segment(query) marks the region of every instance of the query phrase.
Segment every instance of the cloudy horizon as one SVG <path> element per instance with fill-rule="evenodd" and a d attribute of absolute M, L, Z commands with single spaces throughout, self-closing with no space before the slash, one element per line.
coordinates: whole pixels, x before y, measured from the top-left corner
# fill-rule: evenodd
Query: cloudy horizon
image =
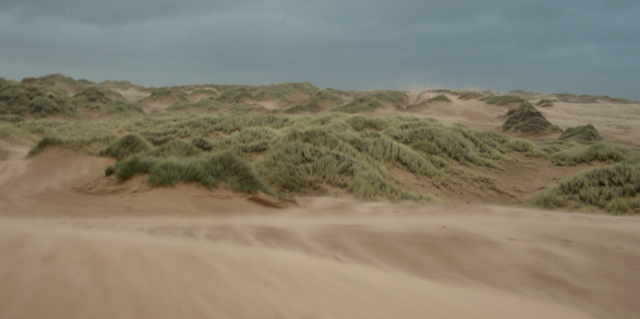
<path fill-rule="evenodd" d="M 638 80 L 640 71 L 640 2 L 627 0 L 613 1 L 580 0 L 570 1 L 480 1 L 460 0 L 444 2 L 410 0 L 401 2 L 377 1 L 249 1 L 159 0 L 155 1 L 123 0 L 96 3 L 77 0 L 8 0 L 0 3 L 0 47 L 0 77 L 16 80 L 55 73 L 98 82 L 105 80 L 126 80 L 146 86 L 164 86 L 208 83 L 257 85 L 284 82 L 310 82 L 317 86 L 348 90 L 378 89 L 382 88 L 407 90 L 416 87 L 460 89 L 469 88 L 489 89 L 504 92 L 516 89 L 546 93 L 593 94 L 640 100 Z"/>

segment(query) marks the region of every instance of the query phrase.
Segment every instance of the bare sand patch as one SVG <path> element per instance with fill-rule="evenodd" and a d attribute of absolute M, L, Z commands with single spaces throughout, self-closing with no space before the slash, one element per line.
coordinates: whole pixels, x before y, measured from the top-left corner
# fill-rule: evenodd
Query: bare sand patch
<path fill-rule="evenodd" d="M 148 97 L 151 93 L 146 91 L 142 91 L 138 89 L 134 88 L 120 89 L 122 88 L 110 88 L 110 90 L 112 90 L 120 94 L 125 98 L 127 102 L 133 103 L 137 103 L 144 99 Z"/>

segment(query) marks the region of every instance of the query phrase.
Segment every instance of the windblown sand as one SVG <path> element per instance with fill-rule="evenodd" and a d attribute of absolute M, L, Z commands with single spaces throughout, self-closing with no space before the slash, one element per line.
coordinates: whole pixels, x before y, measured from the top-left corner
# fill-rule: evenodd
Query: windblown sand
<path fill-rule="evenodd" d="M 263 207 L 238 194 L 183 185 L 170 189 L 149 189 L 140 179 L 118 187 L 98 178 L 113 160 L 73 155 L 51 149 L 31 160 L 24 159 L 27 149 L 13 147 L 10 159 L 0 163 L 0 318 L 584 318 L 637 318 L 640 311 L 640 222 L 637 218 L 538 211 L 516 208 L 476 206 L 428 206 L 409 204 L 360 203 L 349 200 L 322 198 L 300 198 L 298 206 L 281 209 Z"/>

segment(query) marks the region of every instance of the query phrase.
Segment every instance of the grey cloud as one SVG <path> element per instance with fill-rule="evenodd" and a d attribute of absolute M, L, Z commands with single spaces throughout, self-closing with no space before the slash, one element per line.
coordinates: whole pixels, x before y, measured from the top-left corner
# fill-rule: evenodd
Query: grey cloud
<path fill-rule="evenodd" d="M 143 21 L 153 18 L 169 18 L 187 14 L 198 14 L 216 11 L 226 10 L 232 7 L 244 6 L 248 1 L 234 1 L 230 0 L 218 1 L 194 0 L 183 0 L 179 2 L 168 0 L 141 1 L 137 0 L 90 1 L 78 0 L 5 0 L 0 5 L 0 10 L 18 12 L 21 19 L 26 20 L 34 19 L 44 16 L 60 17 L 65 20 L 89 24 L 110 25 L 120 23 L 127 23 Z"/>
<path fill-rule="evenodd" d="M 410 84 L 440 85 L 455 88 L 474 86 L 502 90 L 519 89 L 604 94 L 640 99 L 640 93 L 632 87 L 640 67 L 640 29 L 635 26 L 640 19 L 640 4 L 636 1 L 472 1 L 468 0 L 440 1 L 293 1 L 206 1 L 202 0 L 170 1 L 115 1 L 95 3 L 76 0 L 62 1 L 10 0 L 0 3 L 0 46 L 4 49 L 0 61 L 0 76 L 26 76 L 66 71 L 70 76 L 81 77 L 127 79 L 149 85 L 207 82 L 228 83 L 270 83 L 284 81 L 311 81 L 317 85 L 348 89 L 387 88 L 405 88 Z"/>

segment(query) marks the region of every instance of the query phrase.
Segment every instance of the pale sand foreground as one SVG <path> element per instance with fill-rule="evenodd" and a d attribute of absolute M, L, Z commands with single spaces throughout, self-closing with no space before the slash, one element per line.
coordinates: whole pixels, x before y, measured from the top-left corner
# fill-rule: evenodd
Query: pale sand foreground
<path fill-rule="evenodd" d="M 300 206 L 281 210 L 262 207 L 230 192 L 210 192 L 194 186 L 182 186 L 172 189 L 148 190 L 140 185 L 98 196 L 74 191 L 99 176 L 110 159 L 63 156 L 52 150 L 32 160 L 23 160 L 24 150 L 14 149 L 12 158 L 0 164 L 0 297 L 0 318 L 637 318 L 640 313 L 640 220 L 636 218 L 562 213 L 500 207 L 367 204 L 335 199 L 300 199 Z"/>

